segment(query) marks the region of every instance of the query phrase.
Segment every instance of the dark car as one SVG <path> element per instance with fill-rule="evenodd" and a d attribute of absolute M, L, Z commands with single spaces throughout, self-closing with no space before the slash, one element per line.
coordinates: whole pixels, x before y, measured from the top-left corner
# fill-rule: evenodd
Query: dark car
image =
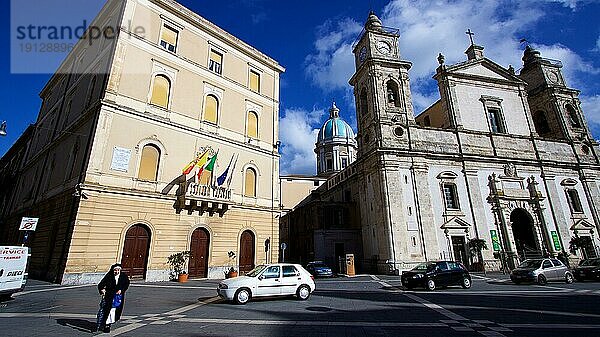
<path fill-rule="evenodd" d="M 600 280 L 600 258 L 589 259 L 583 260 L 579 263 L 578 267 L 573 270 L 574 277 L 579 281 L 583 281 L 587 279 L 592 280 Z"/>
<path fill-rule="evenodd" d="M 320 261 L 313 261 L 315 262 L 310 262 L 308 263 L 306 268 L 313 276 L 318 277 L 333 277 L 333 273 L 330 267 L 329 267 L 322 262 Z"/>
<path fill-rule="evenodd" d="M 404 271 L 401 276 L 402 285 L 408 289 L 411 289 L 417 287 L 424 287 L 429 290 L 434 290 L 438 287 L 456 285 L 460 285 L 466 289 L 471 287 L 471 277 L 469 273 L 461 263 L 449 261 L 441 261 L 437 262 L 425 262 L 418 265 L 410 271 Z"/>

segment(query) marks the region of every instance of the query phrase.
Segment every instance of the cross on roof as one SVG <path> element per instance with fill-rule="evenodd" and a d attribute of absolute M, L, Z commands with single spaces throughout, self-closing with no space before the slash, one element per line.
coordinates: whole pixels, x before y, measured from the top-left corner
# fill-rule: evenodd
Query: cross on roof
<path fill-rule="evenodd" d="M 476 34 L 474 33 L 469 29 L 468 28 L 467 32 L 465 32 L 468 36 L 469 34 L 470 41 L 472 46 L 473 44 L 474 46 L 473 36 Z"/>

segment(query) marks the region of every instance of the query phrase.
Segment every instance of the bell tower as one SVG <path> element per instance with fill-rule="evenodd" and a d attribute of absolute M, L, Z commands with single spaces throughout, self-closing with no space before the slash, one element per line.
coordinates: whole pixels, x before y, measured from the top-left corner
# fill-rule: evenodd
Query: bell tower
<path fill-rule="evenodd" d="M 407 130 L 408 124 L 415 124 L 408 72 L 412 64 L 401 59 L 399 51 L 399 35 L 398 30 L 385 27 L 374 12 L 370 12 L 363 31 L 353 49 L 356 70 L 349 82 L 353 87 L 356 102 L 359 156 L 363 155 L 378 147 L 408 148 Z"/>

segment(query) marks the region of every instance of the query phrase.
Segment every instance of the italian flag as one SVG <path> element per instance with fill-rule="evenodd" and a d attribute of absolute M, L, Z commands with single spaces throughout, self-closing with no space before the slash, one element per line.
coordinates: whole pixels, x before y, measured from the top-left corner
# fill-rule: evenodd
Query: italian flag
<path fill-rule="evenodd" d="M 212 177 L 212 173 L 214 169 L 217 158 L 218 152 L 217 150 L 217 153 L 208 160 L 204 166 L 200 168 L 197 175 L 199 183 L 202 184 L 208 184 L 209 182 L 208 180 Z M 200 177 L 205 173 L 203 179 Z"/>

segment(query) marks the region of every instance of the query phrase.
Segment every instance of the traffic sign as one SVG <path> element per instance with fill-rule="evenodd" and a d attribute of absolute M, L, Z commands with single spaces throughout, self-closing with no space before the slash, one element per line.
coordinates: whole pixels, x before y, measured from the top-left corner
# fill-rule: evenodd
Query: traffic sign
<path fill-rule="evenodd" d="M 36 228 L 38 223 L 39 218 L 35 218 L 23 217 L 20 226 L 19 230 L 24 231 L 35 231 Z"/>
<path fill-rule="evenodd" d="M 284 242 L 283 244 L 282 242 L 280 246 L 282 250 L 285 250 L 287 248 L 287 244 Z"/>

